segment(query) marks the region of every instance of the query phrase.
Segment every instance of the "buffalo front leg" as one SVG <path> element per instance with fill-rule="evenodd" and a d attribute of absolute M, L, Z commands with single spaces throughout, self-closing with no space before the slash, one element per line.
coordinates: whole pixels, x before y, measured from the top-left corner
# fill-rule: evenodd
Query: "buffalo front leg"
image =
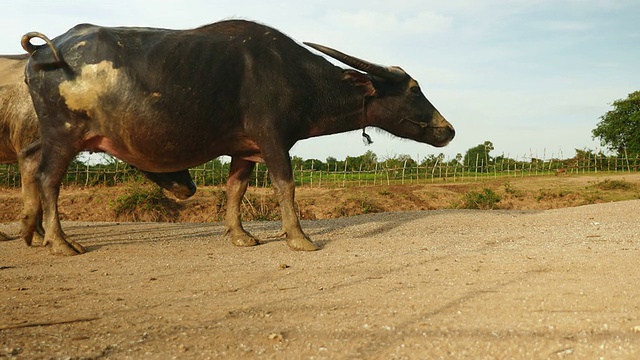
<path fill-rule="evenodd" d="M 231 241 L 234 245 L 243 247 L 259 245 L 259 241 L 244 229 L 241 222 L 241 213 L 240 208 L 242 199 L 247 189 L 251 173 L 255 165 L 254 162 L 238 158 L 232 157 L 230 168 L 230 172 L 226 187 L 227 199 L 227 207 L 225 221 L 227 232 L 230 235 Z"/>
<path fill-rule="evenodd" d="M 279 201 L 281 212 L 283 232 L 286 236 L 287 243 L 290 249 L 300 251 L 314 251 L 320 249 L 302 230 L 299 220 L 295 211 L 294 201 L 295 197 L 295 187 L 290 159 L 287 153 L 286 155 L 287 161 L 278 162 L 280 166 L 274 167 L 270 167 L 270 176 Z"/>
<path fill-rule="evenodd" d="M 75 154 L 63 151 L 58 148 L 57 151 L 47 151 L 47 148 L 43 146 L 42 158 L 36 175 L 36 179 L 40 192 L 43 209 L 43 215 L 45 222 L 45 234 L 43 244 L 45 246 L 50 246 L 51 253 L 58 255 L 74 255 L 84 253 L 85 250 L 83 246 L 67 238 L 62 230 L 59 217 L 58 208 L 58 200 L 61 183 L 62 178 Z"/>

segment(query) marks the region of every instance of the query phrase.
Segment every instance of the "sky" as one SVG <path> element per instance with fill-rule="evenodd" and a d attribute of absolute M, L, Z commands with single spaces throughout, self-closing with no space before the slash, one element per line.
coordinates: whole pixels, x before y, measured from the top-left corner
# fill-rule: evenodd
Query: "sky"
<path fill-rule="evenodd" d="M 368 146 L 363 143 L 360 131 L 303 140 L 298 142 L 291 151 L 292 156 L 325 161 L 328 156 L 341 160 L 349 156 L 359 156 L 370 150 L 382 159 L 408 155 L 417 160 L 442 153 L 449 160 L 486 141 L 491 141 L 495 149 L 490 155 L 521 159 L 536 158 L 571 158 L 577 149 L 606 151 L 590 133 L 614 101 L 640 89 L 640 0 L 467 0 L 339 1 L 185 0 L 175 1 L 121 0 L 99 1 L 83 0 L 31 1 L 11 0 L 2 2 L 0 20 L 0 54 L 23 53 L 19 40 L 25 32 L 38 31 L 54 38 L 80 22 L 108 26 L 141 26 L 187 29 L 229 18 L 254 20 L 276 28 L 298 41 L 319 43 L 379 64 L 400 66 L 419 82 L 425 95 L 456 128 L 456 137 L 447 147 L 439 148 L 394 137 L 381 131 L 368 131 L 374 143 Z"/>

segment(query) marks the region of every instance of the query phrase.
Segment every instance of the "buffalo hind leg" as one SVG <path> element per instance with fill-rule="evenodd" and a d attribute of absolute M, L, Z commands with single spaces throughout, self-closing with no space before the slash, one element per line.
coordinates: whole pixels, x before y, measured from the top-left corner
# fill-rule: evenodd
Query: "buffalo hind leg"
<path fill-rule="evenodd" d="M 226 184 L 227 200 L 227 207 L 225 221 L 227 232 L 230 235 L 231 241 L 234 245 L 243 247 L 259 245 L 259 241 L 244 229 L 241 222 L 241 214 L 240 207 L 242 199 L 247 189 L 251 173 L 255 165 L 254 162 L 238 158 L 232 157 L 229 176 Z"/>
<path fill-rule="evenodd" d="M 40 191 L 45 221 L 45 235 L 43 243 L 44 246 L 50 246 L 51 253 L 57 255 L 74 255 L 84 253 L 86 249 L 81 245 L 66 237 L 61 227 L 58 210 L 58 200 L 61 183 L 62 178 L 75 154 L 68 149 L 57 148 L 53 151 L 47 149 L 44 143 L 41 157 L 42 157 L 36 176 L 36 180 Z"/>
<path fill-rule="evenodd" d="M 41 144 L 39 141 L 28 146 L 18 153 L 18 160 L 20 168 L 22 187 L 23 210 L 20 218 L 22 225 L 20 237 L 23 238 L 28 246 L 33 245 L 34 230 L 41 242 L 44 237 L 44 230 L 42 226 L 42 209 L 35 176 L 39 163 L 41 151 Z"/>

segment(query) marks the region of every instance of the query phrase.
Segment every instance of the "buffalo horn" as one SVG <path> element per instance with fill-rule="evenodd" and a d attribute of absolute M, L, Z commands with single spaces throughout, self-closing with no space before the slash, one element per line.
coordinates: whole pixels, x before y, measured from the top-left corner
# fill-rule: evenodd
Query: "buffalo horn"
<path fill-rule="evenodd" d="M 402 69 L 395 67 L 388 67 L 372 63 L 346 54 L 334 49 L 314 43 L 304 42 L 304 44 L 315 49 L 352 67 L 359 70 L 364 71 L 372 75 L 387 79 L 395 82 L 399 82 L 403 80 L 408 76 Z"/>

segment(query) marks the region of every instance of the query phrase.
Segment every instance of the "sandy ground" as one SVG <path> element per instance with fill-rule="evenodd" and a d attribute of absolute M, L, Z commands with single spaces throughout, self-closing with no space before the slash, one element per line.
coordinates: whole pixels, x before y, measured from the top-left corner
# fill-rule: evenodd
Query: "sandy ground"
<path fill-rule="evenodd" d="M 73 257 L 53 257 L 43 248 L 29 248 L 20 241 L 0 242 L 0 358 L 35 359 L 170 359 L 174 358 L 359 359 L 550 359 L 640 359 L 640 227 L 637 222 L 640 200 L 540 211 L 512 211 L 437 210 L 372 214 L 337 219 L 305 221 L 302 226 L 324 249 L 311 253 L 291 252 L 283 241 L 272 238 L 279 230 L 279 222 L 248 222 L 246 228 L 267 241 L 255 248 L 234 248 L 222 234 L 222 224 L 132 223 L 97 223 L 65 222 L 65 232 L 88 247 L 88 253 Z M 16 233 L 17 223 L 0 224 L 0 231 Z"/>

